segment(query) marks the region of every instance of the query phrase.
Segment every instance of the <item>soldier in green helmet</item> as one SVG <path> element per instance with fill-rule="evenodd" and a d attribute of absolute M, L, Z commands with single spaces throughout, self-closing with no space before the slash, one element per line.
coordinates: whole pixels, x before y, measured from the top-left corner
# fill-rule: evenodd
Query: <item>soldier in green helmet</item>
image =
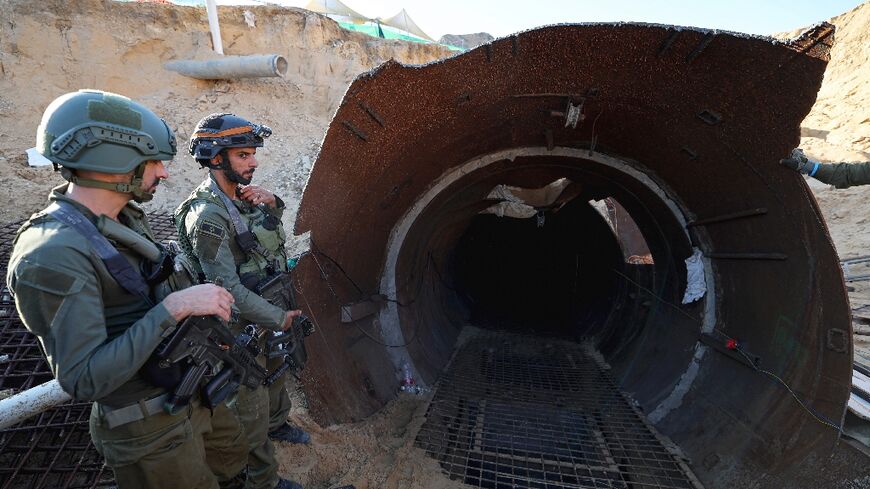
<path fill-rule="evenodd" d="M 853 186 L 870 184 L 870 161 L 849 163 L 845 162 L 829 164 L 819 162 L 807 157 L 802 149 L 794 148 L 788 157 L 780 160 L 781 164 L 791 169 L 814 178 L 824 183 L 832 185 L 838 188 L 847 188 Z"/>
<path fill-rule="evenodd" d="M 271 129 L 228 113 L 208 115 L 198 122 L 190 141 L 189 152 L 201 166 L 209 170 L 209 175 L 175 211 L 180 246 L 188 253 L 198 271 L 207 281 L 219 277 L 234 296 L 240 318 L 233 332 L 241 334 L 246 328 L 252 338 L 277 334 L 289 330 L 301 313 L 290 300 L 283 304 L 269 303 L 259 286 L 265 283 L 287 283 L 275 280 L 288 276 L 287 256 L 284 248 L 286 237 L 281 220 L 285 205 L 280 198 L 261 186 L 250 184 L 257 166 L 256 149 L 263 146 L 264 139 L 271 135 Z M 310 437 L 303 430 L 287 424 L 290 402 L 283 376 L 276 379 L 269 386 L 252 390 L 243 388 L 235 405 L 240 420 L 247 434 L 250 450 L 248 464 L 249 486 L 256 489 L 285 489 L 302 488 L 298 484 L 279 477 L 271 439 L 306 443 Z M 284 359 L 276 356 L 265 365 L 274 371 Z"/>
<path fill-rule="evenodd" d="M 143 367 L 157 345 L 187 316 L 215 315 L 229 321 L 234 297 L 222 287 L 206 283 L 174 291 L 167 283 L 189 285 L 155 240 L 139 202 L 149 201 L 163 179 L 168 177 L 166 165 L 176 155 L 176 140 L 165 122 L 145 107 L 123 96 L 94 90 L 83 90 L 60 96 L 47 107 L 37 132 L 37 150 L 54 164 L 69 183 L 52 189 L 49 207 L 31 217 L 18 231 L 6 278 L 25 326 L 38 337 L 52 370 L 62 388 L 75 399 L 94 401 L 89 428 L 95 446 L 114 473 L 119 488 L 212 488 L 244 484 L 245 457 L 235 446 L 242 438 L 241 430 L 224 429 L 225 439 L 212 439 L 213 450 L 206 452 L 205 441 L 213 430 L 209 411 L 194 400 L 182 413 L 170 415 L 163 409 L 168 390 L 150 381 Z M 161 258 L 140 254 L 143 248 L 156 249 Z"/>

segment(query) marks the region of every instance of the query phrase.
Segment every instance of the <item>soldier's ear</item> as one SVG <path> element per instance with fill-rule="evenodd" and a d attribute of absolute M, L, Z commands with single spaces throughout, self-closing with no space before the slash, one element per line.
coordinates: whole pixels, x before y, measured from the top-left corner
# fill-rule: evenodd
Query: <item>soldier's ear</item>
<path fill-rule="evenodd" d="M 210 163 L 211 165 L 215 166 L 219 165 L 222 161 L 222 154 L 218 153 L 215 157 L 211 158 Z"/>

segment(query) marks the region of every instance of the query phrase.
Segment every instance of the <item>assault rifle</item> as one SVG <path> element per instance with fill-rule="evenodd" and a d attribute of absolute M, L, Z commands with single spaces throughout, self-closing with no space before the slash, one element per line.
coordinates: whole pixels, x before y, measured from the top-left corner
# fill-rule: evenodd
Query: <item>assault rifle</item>
<path fill-rule="evenodd" d="M 189 365 L 181 380 L 170 394 L 164 406 L 167 413 L 175 414 L 187 405 L 206 377 L 212 377 L 202 389 L 203 404 L 212 409 L 229 396 L 235 394 L 242 384 L 252 389 L 263 384 L 267 371 L 255 361 L 255 357 L 242 341 L 234 336 L 222 321 L 214 316 L 193 316 L 184 320 L 169 337 L 160 344 L 154 352 L 161 368 L 168 368 L 174 364 L 185 363 Z"/>
<path fill-rule="evenodd" d="M 271 358 L 284 357 L 285 362 L 271 373 L 265 380 L 265 385 L 270 385 L 289 369 L 296 371 L 301 371 L 307 362 L 307 353 L 304 343 L 304 338 L 315 331 L 314 325 L 308 317 L 302 315 L 295 318 L 291 327 L 288 331 L 280 333 L 273 333 L 266 341 L 266 357 Z M 296 303 L 293 291 L 292 279 L 289 273 L 284 272 L 276 274 L 265 279 L 256 286 L 255 292 L 272 304 L 286 310 L 296 309 Z"/>

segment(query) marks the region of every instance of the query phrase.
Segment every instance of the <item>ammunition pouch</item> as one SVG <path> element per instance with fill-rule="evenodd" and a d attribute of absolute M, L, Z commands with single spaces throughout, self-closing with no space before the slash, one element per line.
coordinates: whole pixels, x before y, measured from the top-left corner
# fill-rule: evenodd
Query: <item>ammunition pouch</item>
<path fill-rule="evenodd" d="M 160 260 L 156 263 L 149 260 L 142 260 L 142 274 L 146 282 L 151 289 L 167 280 L 175 272 L 174 259 L 174 255 L 168 251 L 162 246 L 158 245 L 161 251 Z"/>
<path fill-rule="evenodd" d="M 307 362 L 307 353 L 304 343 L 304 337 L 313 333 L 314 327 L 310 319 L 303 315 L 295 318 L 290 329 L 286 332 L 274 333 L 266 339 L 265 355 L 269 358 L 285 357 L 287 367 L 282 366 L 283 371 L 273 373 L 270 377 L 276 377 L 271 381 L 289 368 L 297 372 L 303 370 Z M 293 291 L 292 278 L 290 272 L 282 272 L 270 276 L 259 282 L 252 290 L 272 304 L 286 311 L 296 309 L 296 303 Z M 267 378 L 267 385 L 270 383 Z"/>
<path fill-rule="evenodd" d="M 280 272 L 267 277 L 256 284 L 252 290 L 271 304 L 281 308 L 286 311 L 295 308 L 295 300 L 292 292 L 293 288 L 291 275 L 287 272 Z"/>
<path fill-rule="evenodd" d="M 242 250 L 247 253 L 252 250 L 256 250 L 259 245 L 254 234 L 250 231 L 237 233 L 235 238 L 237 243 Z"/>
<path fill-rule="evenodd" d="M 166 362 L 152 353 L 152 354 L 140 369 L 139 373 L 143 379 L 155 386 L 163 388 L 171 391 L 180 383 L 185 373 L 185 370 L 180 363 L 172 363 Z"/>

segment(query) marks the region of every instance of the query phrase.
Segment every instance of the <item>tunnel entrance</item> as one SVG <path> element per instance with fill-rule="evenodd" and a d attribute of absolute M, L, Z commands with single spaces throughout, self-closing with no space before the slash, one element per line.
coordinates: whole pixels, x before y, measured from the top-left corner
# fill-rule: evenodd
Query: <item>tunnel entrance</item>
<path fill-rule="evenodd" d="M 832 27 L 820 24 L 790 43 L 688 28 L 625 24 L 554 26 L 517 34 L 440 63 L 415 68 L 389 63 L 355 80 L 335 115 L 305 189 L 294 234 L 310 233 L 314 257 L 329 256 L 330 260 L 301 259 L 295 273 L 298 288 L 325 335 L 311 340 L 311 413 L 326 422 L 353 420 L 377 410 L 394 397 L 405 370 L 424 385 L 434 385 L 445 375 L 467 323 L 551 341 L 585 335 L 603 356 L 620 391 L 628 393 L 658 430 L 673 439 L 690 458 L 701 480 L 709 487 L 744 487 L 748 482 L 807 487 L 819 471 L 808 469 L 836 444 L 851 385 L 850 326 L 847 298 L 833 247 L 803 180 L 776 163 L 797 143 L 800 124 L 815 99 L 829 54 Z M 649 249 L 629 252 L 602 233 L 560 226 L 558 213 L 545 212 L 543 228 L 538 229 L 536 212 L 515 223 L 479 214 L 504 199 L 491 192 L 500 185 L 539 189 L 564 178 L 581 187 L 563 210 L 592 231 L 602 227 L 585 203 L 613 198 L 632 216 Z M 516 410 L 518 424 L 530 410 L 549 411 L 539 405 Z M 638 485 L 621 481 L 601 486 Z M 818 423 L 816 413 L 834 423 Z"/>
<path fill-rule="evenodd" d="M 587 202 L 576 199 L 556 211 L 540 209 L 533 218 L 500 217 L 493 214 L 481 214 L 474 217 L 456 246 L 450 268 L 470 315 L 470 323 L 476 326 L 534 334 L 544 334 L 579 338 L 590 328 L 601 325 L 607 319 L 616 297 L 618 282 L 613 270 L 623 266 L 622 252 L 614 234 L 599 212 Z"/>

